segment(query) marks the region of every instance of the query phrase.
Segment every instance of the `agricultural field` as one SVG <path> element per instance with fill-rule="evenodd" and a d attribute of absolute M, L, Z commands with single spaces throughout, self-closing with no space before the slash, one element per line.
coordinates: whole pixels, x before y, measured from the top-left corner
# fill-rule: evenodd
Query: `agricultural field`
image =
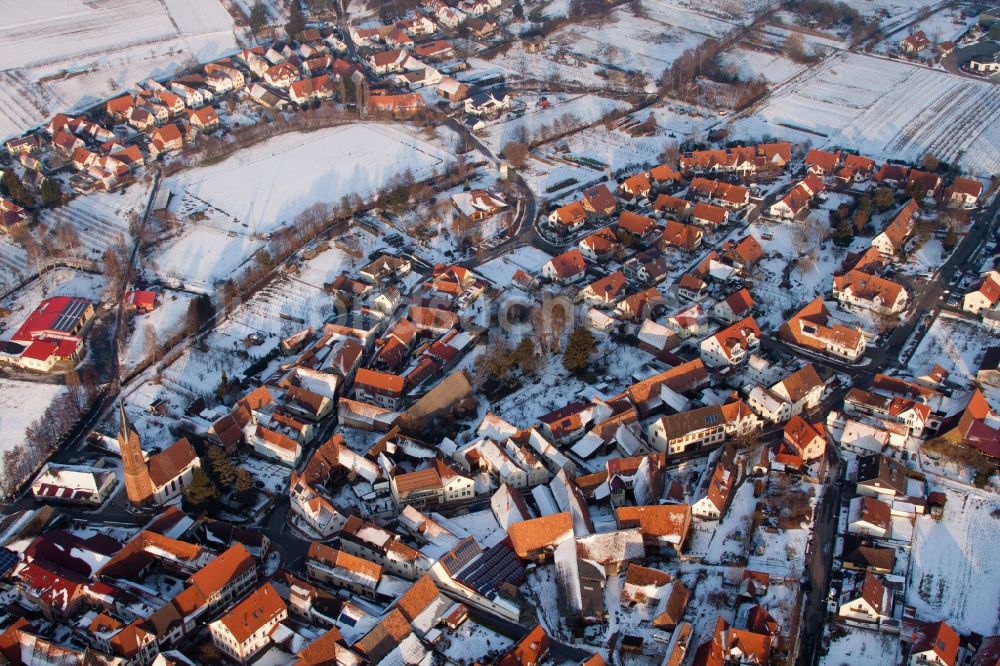
<path fill-rule="evenodd" d="M 37 2 L 6 3 L 0 37 L 5 46 L 0 57 L 0 140 L 15 135 L 59 112 L 85 108 L 149 76 L 163 76 L 195 62 L 203 62 L 237 50 L 232 18 L 218 0 L 94 0 L 41 0 Z"/>
<path fill-rule="evenodd" d="M 972 490 L 953 490 L 950 484 L 942 488 L 947 494 L 945 518 L 939 522 L 925 515 L 917 519 L 912 546 L 912 564 L 907 591 L 907 602 L 916 608 L 918 618 L 930 620 L 946 616 L 953 629 L 964 634 L 972 630 L 986 636 L 1000 632 L 998 617 L 1000 609 L 1000 579 L 992 573 L 993 569 L 996 530 L 1000 521 L 1000 503 L 995 496 Z"/>
<path fill-rule="evenodd" d="M 768 99 L 752 116 L 731 121 L 735 137 L 754 138 L 765 134 L 781 135 L 818 146 L 855 147 L 876 160 L 897 159 L 917 161 L 928 151 L 945 161 L 952 162 L 974 175 L 987 177 L 1000 171 L 1000 87 L 901 62 L 853 53 L 844 53 L 828 59 Z M 918 89 L 921 93 L 921 104 L 913 104 L 912 96 Z"/>
<path fill-rule="evenodd" d="M 353 124 L 308 133 L 294 132 L 275 137 L 240 152 L 217 164 L 183 171 L 164 184 L 175 194 L 172 210 L 186 216 L 212 209 L 233 222 L 225 231 L 246 232 L 251 226 L 258 233 L 271 232 L 289 223 L 303 210 L 316 203 L 339 204 L 342 197 L 353 194 L 366 198 L 378 192 L 408 169 L 417 180 L 429 178 L 434 170 L 444 170 L 454 153 L 445 142 L 431 142 L 393 126 L 374 124 Z"/>

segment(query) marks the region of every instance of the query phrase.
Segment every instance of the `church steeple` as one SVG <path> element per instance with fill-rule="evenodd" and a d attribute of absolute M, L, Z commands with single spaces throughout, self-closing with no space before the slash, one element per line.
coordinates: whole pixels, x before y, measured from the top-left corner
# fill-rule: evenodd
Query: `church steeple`
<path fill-rule="evenodd" d="M 119 401 L 119 430 L 117 439 L 122 460 L 127 496 L 132 503 L 138 505 L 146 504 L 152 496 L 153 488 L 145 458 L 141 448 L 139 435 L 130 422 L 125 410 L 123 401 Z"/>

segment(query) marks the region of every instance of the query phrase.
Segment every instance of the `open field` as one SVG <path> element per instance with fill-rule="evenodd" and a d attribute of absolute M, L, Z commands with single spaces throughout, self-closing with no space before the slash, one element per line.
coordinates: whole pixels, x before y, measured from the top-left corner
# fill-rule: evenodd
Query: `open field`
<path fill-rule="evenodd" d="M 203 62 L 237 49 L 231 17 L 218 0 L 91 0 L 40 0 L 36 2 L 4 2 L 0 38 L 4 45 L 0 58 L 0 139 L 14 135 L 60 111 L 86 107 L 149 76 L 160 77 L 196 61 Z"/>
<path fill-rule="evenodd" d="M 309 206 L 319 202 L 338 204 L 343 196 L 355 194 L 365 198 L 379 191 L 409 168 L 416 180 L 428 178 L 435 169 L 443 169 L 454 153 L 440 146 L 415 137 L 393 126 L 374 124 L 359 124 L 329 128 L 313 132 L 284 134 L 241 151 L 217 164 L 184 171 L 164 184 L 175 193 L 175 200 L 187 214 L 213 207 L 244 227 L 252 227 L 259 233 L 268 232 L 291 222 L 296 215 Z"/>
<path fill-rule="evenodd" d="M 987 347 L 995 340 L 994 336 L 977 322 L 948 315 L 941 315 L 934 322 L 921 341 L 910 361 L 909 370 L 916 377 L 931 370 L 935 364 L 939 364 L 951 373 L 949 379 L 960 384 L 967 384 L 973 380 L 979 367 L 979 363 Z"/>
<path fill-rule="evenodd" d="M 936 521 L 929 517 L 918 517 L 914 531 L 912 566 L 907 592 L 907 603 L 916 607 L 918 618 L 928 620 L 945 617 L 954 629 L 963 634 L 974 631 L 984 635 L 994 634 L 999 630 L 998 615 L 1000 608 L 1000 579 L 993 572 L 995 538 L 1000 519 L 992 514 L 1000 509 L 1000 500 L 975 492 L 959 492 L 946 487 L 947 501 L 944 520 Z"/>
<path fill-rule="evenodd" d="M 753 138 L 768 134 L 809 141 L 816 145 L 852 147 L 875 159 L 885 160 L 890 158 L 918 161 L 927 151 L 976 175 L 987 176 L 1000 171 L 1000 87 L 903 62 L 851 53 L 844 53 L 828 59 L 769 99 L 752 117 L 733 121 L 735 135 Z M 919 100 L 913 97 L 920 90 Z"/>

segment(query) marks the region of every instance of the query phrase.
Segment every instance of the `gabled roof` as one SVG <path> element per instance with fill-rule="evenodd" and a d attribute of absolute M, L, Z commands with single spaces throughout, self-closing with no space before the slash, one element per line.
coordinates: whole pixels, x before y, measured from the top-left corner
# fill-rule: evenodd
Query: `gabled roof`
<path fill-rule="evenodd" d="M 190 442 L 185 438 L 180 438 L 164 451 L 151 457 L 148 464 L 150 478 L 156 487 L 163 487 L 178 476 L 198 458 Z"/>
<path fill-rule="evenodd" d="M 573 248 L 549 260 L 559 278 L 568 278 L 583 273 L 586 268 L 586 263 L 583 256 L 577 248 Z"/>
<path fill-rule="evenodd" d="M 804 164 L 808 167 L 817 166 L 825 172 L 830 173 L 834 170 L 840 159 L 840 153 L 815 149 L 810 149 L 807 154 L 804 160 Z"/>
<path fill-rule="evenodd" d="M 923 652 L 932 651 L 941 661 L 946 666 L 955 666 L 960 642 L 960 638 L 953 628 L 943 621 L 928 623 L 919 630 L 915 630 L 911 637 L 914 643 L 910 654 L 918 654 Z"/>
<path fill-rule="evenodd" d="M 568 538 L 573 538 L 573 519 L 568 511 L 519 522 L 509 526 L 508 533 L 512 547 L 521 559 L 527 559 L 533 551 L 541 550 L 547 548 L 553 548 Z"/>
<path fill-rule="evenodd" d="M 651 218 L 628 211 L 624 211 L 620 214 L 617 225 L 617 228 L 636 236 L 643 236 L 657 227 L 655 221 Z"/>

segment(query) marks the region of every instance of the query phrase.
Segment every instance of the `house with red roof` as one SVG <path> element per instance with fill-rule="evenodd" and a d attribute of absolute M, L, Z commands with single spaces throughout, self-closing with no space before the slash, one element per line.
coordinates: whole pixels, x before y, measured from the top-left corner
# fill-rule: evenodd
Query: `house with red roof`
<path fill-rule="evenodd" d="M 907 55 L 915 55 L 921 52 L 929 46 L 930 41 L 922 29 L 906 37 L 899 42 L 899 48 L 901 52 Z"/>
<path fill-rule="evenodd" d="M 900 210 L 889 224 L 872 241 L 871 246 L 877 249 L 882 256 L 889 259 L 895 256 L 904 247 L 914 228 L 914 218 L 919 209 L 919 203 L 914 199 L 910 199 Z"/>
<path fill-rule="evenodd" d="M 542 266 L 542 276 L 557 284 L 571 284 L 583 279 L 586 273 L 586 263 L 583 255 L 578 248 L 573 248 L 555 257 L 554 257 Z"/>
<path fill-rule="evenodd" d="M 761 331 L 752 317 L 746 317 L 717 333 L 704 339 L 700 344 L 700 356 L 706 366 L 713 368 L 726 367 L 734 367 L 746 363 L 751 353 L 759 349 L 761 341 Z"/>
<path fill-rule="evenodd" d="M 619 194 L 622 198 L 630 200 L 648 197 L 652 189 L 652 185 L 648 176 L 644 173 L 640 173 L 627 178 L 619 185 Z"/>
<path fill-rule="evenodd" d="M 691 219 L 693 223 L 712 229 L 726 224 L 729 220 L 729 211 L 725 208 L 702 202 L 695 205 L 691 215 Z"/>
<path fill-rule="evenodd" d="M 644 246 L 647 245 L 658 235 L 659 231 L 655 221 L 651 218 L 628 211 L 623 211 L 620 215 L 615 228 L 620 237 L 624 237 L 629 242 L 636 243 Z"/>
<path fill-rule="evenodd" d="M 838 616 L 858 621 L 877 623 L 885 619 L 891 618 L 892 594 L 886 594 L 887 590 L 881 580 L 873 572 L 866 572 L 860 589 L 856 589 L 849 595 L 847 600 L 838 607 Z"/>
<path fill-rule="evenodd" d="M 911 644 L 907 666 L 955 666 L 958 662 L 958 652 L 960 644 L 960 638 L 956 631 L 942 620 L 936 622 L 920 623 L 911 630 L 907 637 L 904 631 L 903 637 Z"/>
<path fill-rule="evenodd" d="M 352 392 L 354 399 L 379 406 L 387 409 L 396 410 L 401 406 L 405 387 L 404 377 L 398 375 L 373 371 L 365 368 L 359 368 L 356 374 Z"/>
<path fill-rule="evenodd" d="M 156 292 L 144 290 L 132 290 L 125 293 L 125 303 L 130 308 L 140 312 L 149 312 L 155 309 L 157 302 Z"/>
<path fill-rule="evenodd" d="M 841 156 L 839 152 L 835 152 L 816 149 L 810 149 L 805 157 L 803 162 L 806 167 L 808 172 L 821 176 L 833 174 L 840 162 Z"/>
<path fill-rule="evenodd" d="M 279 625 L 288 615 L 287 605 L 269 581 L 256 590 L 220 618 L 208 625 L 213 644 L 226 655 L 243 665 L 272 644 L 272 636 Z"/>
<path fill-rule="evenodd" d="M 908 293 L 903 286 L 891 280 L 859 270 L 852 270 L 833 278 L 833 294 L 835 299 L 848 307 L 855 306 L 887 314 L 894 314 L 904 311 L 908 302 Z"/>
<path fill-rule="evenodd" d="M 726 323 L 733 323 L 749 315 L 754 307 L 754 301 L 749 291 L 745 287 L 727 296 L 723 299 L 713 305 L 711 312 L 712 316 Z"/>
<path fill-rule="evenodd" d="M 1000 272 L 993 270 L 985 274 L 978 284 L 963 296 L 963 310 L 970 313 L 977 315 L 994 308 L 1000 300 Z"/>
<path fill-rule="evenodd" d="M 592 215 L 603 218 L 611 215 L 617 210 L 618 202 L 612 193 L 604 183 L 602 183 L 583 190 L 582 201 L 585 210 Z"/>
<path fill-rule="evenodd" d="M 612 258 L 621 248 L 621 243 L 610 227 L 603 227 L 597 231 L 581 239 L 578 244 L 580 251 L 587 260 L 600 264 Z"/>
<path fill-rule="evenodd" d="M 804 460 L 811 460 L 823 456 L 826 446 L 825 428 L 822 423 L 818 422 L 814 424 L 808 422 L 799 415 L 793 415 L 784 427 L 782 445 L 787 452 L 800 457 Z"/>
<path fill-rule="evenodd" d="M 983 184 L 978 180 L 970 178 L 956 177 L 951 186 L 944 191 L 944 201 L 947 205 L 955 207 L 960 207 L 964 209 L 971 209 L 976 206 L 983 191 Z"/>
<path fill-rule="evenodd" d="M 625 275 L 620 271 L 616 271 L 587 285 L 576 295 L 576 300 L 600 308 L 610 308 L 623 296 L 626 285 Z"/>
<path fill-rule="evenodd" d="M 672 247 L 676 247 L 687 252 L 693 252 L 699 248 L 703 240 L 704 234 L 703 230 L 696 226 L 683 223 L 672 219 L 668 219 L 662 234 L 660 243 L 662 248 Z"/>
<path fill-rule="evenodd" d="M 575 201 L 568 204 L 558 207 L 549 214 L 547 219 L 549 226 L 557 230 L 569 233 L 577 230 L 583 226 L 587 219 L 587 212 L 582 201 Z"/>

